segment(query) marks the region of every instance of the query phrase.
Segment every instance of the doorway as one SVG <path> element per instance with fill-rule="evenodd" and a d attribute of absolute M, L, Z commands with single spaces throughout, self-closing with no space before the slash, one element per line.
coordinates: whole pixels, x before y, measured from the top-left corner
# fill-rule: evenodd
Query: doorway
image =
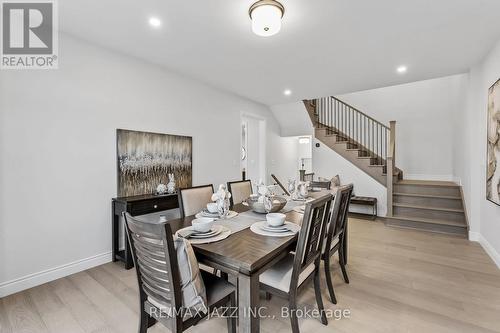
<path fill-rule="evenodd" d="M 252 185 L 256 185 L 261 180 L 266 183 L 266 147 L 265 143 L 266 137 L 265 132 L 266 124 L 265 119 L 253 115 L 243 114 L 241 118 L 241 171 L 245 173 L 246 177 L 245 178 L 252 181 Z"/>

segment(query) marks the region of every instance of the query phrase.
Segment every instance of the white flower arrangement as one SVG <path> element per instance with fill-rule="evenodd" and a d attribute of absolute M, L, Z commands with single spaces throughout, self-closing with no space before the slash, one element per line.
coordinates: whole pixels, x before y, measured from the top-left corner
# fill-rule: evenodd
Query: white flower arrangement
<path fill-rule="evenodd" d="M 218 190 L 211 196 L 212 201 L 216 202 L 219 200 L 229 200 L 231 197 L 231 193 L 228 191 L 227 190 L 225 185 L 224 184 L 220 184 Z"/>

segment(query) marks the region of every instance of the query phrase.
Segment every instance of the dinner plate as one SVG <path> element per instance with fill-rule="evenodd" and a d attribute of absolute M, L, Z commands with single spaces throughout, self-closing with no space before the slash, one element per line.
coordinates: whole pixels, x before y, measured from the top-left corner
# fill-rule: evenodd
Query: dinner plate
<path fill-rule="evenodd" d="M 211 231 L 210 231 L 206 233 L 197 233 L 191 234 L 189 238 L 200 239 L 202 239 L 214 237 L 220 234 L 221 232 L 221 228 L 218 226 L 214 226 Z"/>
<path fill-rule="evenodd" d="M 278 228 L 276 227 L 272 227 L 268 225 L 263 224 L 258 227 L 263 230 L 269 232 L 278 233 L 287 232 L 291 231 L 286 227 L 282 227 Z"/>

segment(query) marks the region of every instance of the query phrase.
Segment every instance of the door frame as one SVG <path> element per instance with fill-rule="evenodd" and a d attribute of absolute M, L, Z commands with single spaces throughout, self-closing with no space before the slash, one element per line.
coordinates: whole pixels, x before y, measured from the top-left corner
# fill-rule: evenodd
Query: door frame
<path fill-rule="evenodd" d="M 259 127 L 259 163 L 258 167 L 259 171 L 259 177 L 267 184 L 268 180 L 267 173 L 267 127 L 267 119 L 260 115 L 252 113 L 246 112 L 240 112 L 240 149 L 242 145 L 241 130 L 241 124 L 245 121 L 244 118 L 251 118 L 258 121 Z M 253 184 L 257 184 L 260 179 L 252 179 Z M 248 140 L 248 126 L 247 128 L 247 142 Z"/>

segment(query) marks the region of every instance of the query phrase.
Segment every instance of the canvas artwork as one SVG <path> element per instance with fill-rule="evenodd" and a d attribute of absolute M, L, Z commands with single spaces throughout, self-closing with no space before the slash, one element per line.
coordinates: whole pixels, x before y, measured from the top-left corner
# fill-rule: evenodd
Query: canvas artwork
<path fill-rule="evenodd" d="M 500 79 L 489 89 L 488 96 L 488 113 L 487 136 L 487 187 L 486 191 L 487 195 L 487 199 L 500 206 Z"/>
<path fill-rule="evenodd" d="M 188 187 L 192 187 L 192 137 L 117 129 L 118 181 L 118 197 L 155 193 L 156 189 L 159 184 L 167 184 L 169 180 L 168 174 L 174 174 L 175 182 L 177 188 Z"/>

